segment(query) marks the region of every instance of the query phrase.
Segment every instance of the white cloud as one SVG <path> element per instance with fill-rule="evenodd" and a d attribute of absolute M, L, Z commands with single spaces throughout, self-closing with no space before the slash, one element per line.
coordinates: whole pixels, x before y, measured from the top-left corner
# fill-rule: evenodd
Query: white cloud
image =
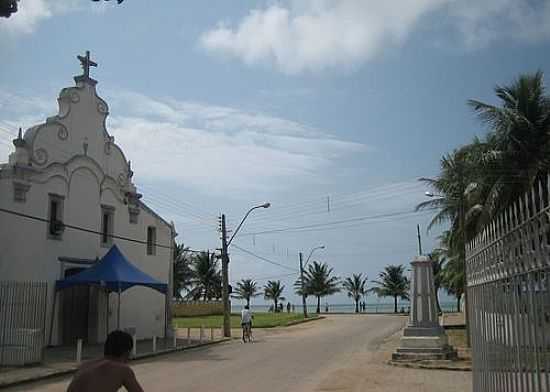
<path fill-rule="evenodd" d="M 62 15 L 66 13 L 85 9 L 82 0 L 23 0 L 18 2 L 18 11 L 5 20 L 4 17 L 0 25 L 0 33 L 5 33 L 10 36 L 16 37 L 20 34 L 29 34 L 34 32 L 38 28 L 39 24 L 55 16 Z"/>
<path fill-rule="evenodd" d="M 132 92 L 117 91 L 105 94 L 110 105 L 108 129 L 133 163 L 137 181 L 161 180 L 180 183 L 204 193 L 238 195 L 248 191 L 283 190 L 291 186 L 293 182 L 308 183 L 326 182 L 326 170 L 337 165 L 337 161 L 352 154 L 367 151 L 367 147 L 362 144 L 340 140 L 327 132 L 289 120 L 255 112 L 247 112 L 239 109 L 171 99 L 157 99 Z M 0 91 L 0 125 L 14 133 L 18 126 L 29 127 L 55 112 L 55 99 L 32 98 Z M 0 161 L 6 161 L 11 138 L 4 131 L 0 136 Z"/>
<path fill-rule="evenodd" d="M 496 41 L 520 41 L 533 42 L 550 37 L 550 25 L 548 21 L 550 17 L 550 1 L 546 0 L 531 1 L 505 0 L 455 0 L 448 7 L 449 13 L 455 20 L 455 24 L 460 33 L 464 43 L 468 47 L 480 48 L 488 45 Z"/>
<path fill-rule="evenodd" d="M 26 0 L 18 3 L 18 11 L 0 24 L 0 30 L 9 33 L 30 33 L 34 31 L 39 22 L 52 16 L 52 11 L 46 0 Z"/>
<path fill-rule="evenodd" d="M 325 181 L 323 171 L 336 164 L 336 159 L 368 150 L 366 145 L 339 140 L 327 133 L 296 122 L 259 113 L 252 113 L 233 108 L 167 99 L 153 99 L 138 93 L 119 93 L 111 99 L 113 113 L 124 111 L 124 116 L 113 116 L 110 122 L 110 131 L 132 160 L 139 176 L 180 182 L 206 193 L 233 193 L 286 188 L 296 181 L 315 182 Z"/>
<path fill-rule="evenodd" d="M 543 0 L 538 3 L 513 0 L 396 0 L 392 1 L 366 0 L 295 0 L 261 9 L 253 9 L 234 27 L 221 23 L 217 27 L 206 32 L 200 38 L 201 45 L 209 51 L 237 57 L 247 64 L 269 63 L 286 73 L 293 74 L 310 71 L 320 71 L 333 68 L 349 68 L 368 61 L 377 55 L 386 47 L 402 44 L 411 32 L 418 28 L 419 22 L 429 15 L 450 16 L 446 27 L 459 31 L 466 46 L 485 45 L 497 39 L 518 39 L 529 40 L 547 38 L 550 34 L 550 28 L 547 22 L 550 15 L 550 1 Z"/>

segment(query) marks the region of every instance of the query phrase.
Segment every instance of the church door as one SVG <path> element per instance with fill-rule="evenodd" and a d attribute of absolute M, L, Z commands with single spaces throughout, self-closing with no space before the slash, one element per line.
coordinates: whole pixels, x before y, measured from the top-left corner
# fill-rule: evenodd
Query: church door
<path fill-rule="evenodd" d="M 86 342 L 88 338 L 88 326 L 90 291 L 89 286 L 77 286 L 63 290 L 63 339 L 63 345 L 74 345 L 79 338 Z M 73 268 L 65 270 L 65 278 L 81 272 L 85 268 Z"/>

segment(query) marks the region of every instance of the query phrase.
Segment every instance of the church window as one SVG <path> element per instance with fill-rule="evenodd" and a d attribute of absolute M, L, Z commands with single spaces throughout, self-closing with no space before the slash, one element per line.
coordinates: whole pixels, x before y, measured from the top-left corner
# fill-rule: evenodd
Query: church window
<path fill-rule="evenodd" d="M 62 196 L 50 194 L 49 196 L 48 223 L 48 238 L 58 240 L 62 239 L 62 235 L 64 230 L 63 219 L 63 200 L 64 200 Z"/>
<path fill-rule="evenodd" d="M 149 226 L 147 229 L 147 255 L 155 255 L 156 251 L 156 229 L 155 227 Z"/>
<path fill-rule="evenodd" d="M 112 237 L 114 229 L 114 208 L 109 206 L 102 206 L 101 232 L 101 245 L 106 247 L 110 246 L 113 242 L 113 237 Z"/>

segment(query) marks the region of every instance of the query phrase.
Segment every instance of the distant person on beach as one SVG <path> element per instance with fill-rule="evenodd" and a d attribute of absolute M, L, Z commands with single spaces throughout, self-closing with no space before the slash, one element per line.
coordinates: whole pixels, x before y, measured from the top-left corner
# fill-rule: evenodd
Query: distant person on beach
<path fill-rule="evenodd" d="M 129 392 L 144 392 L 137 380 L 133 371 L 127 363 L 133 346 L 133 341 L 132 336 L 125 332 L 121 331 L 113 331 L 108 336 L 104 346 L 104 358 L 90 361 L 80 366 L 73 378 L 66 392 L 117 392 L 122 386 Z"/>
<path fill-rule="evenodd" d="M 295 310 L 295 306 L 296 305 L 292 304 L 292 311 L 294 314 Z"/>
<path fill-rule="evenodd" d="M 287 313 L 290 313 L 291 309 L 291 305 L 289 301 L 287 304 Z"/>
<path fill-rule="evenodd" d="M 325 305 L 325 312 L 328 313 L 329 312 L 329 308 L 328 301 Z"/>

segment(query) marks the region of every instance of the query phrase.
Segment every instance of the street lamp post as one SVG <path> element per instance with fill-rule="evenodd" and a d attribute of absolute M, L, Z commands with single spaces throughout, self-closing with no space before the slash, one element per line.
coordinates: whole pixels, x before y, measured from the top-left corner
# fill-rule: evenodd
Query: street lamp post
<path fill-rule="evenodd" d="M 226 219 L 224 214 L 222 214 L 221 219 L 222 246 L 221 250 L 222 268 L 222 298 L 224 310 L 224 320 L 223 325 L 224 337 L 231 337 L 231 325 L 230 314 L 231 312 L 229 298 L 229 284 L 228 267 L 230 259 L 229 260 L 228 248 L 251 212 L 256 209 L 263 208 L 269 208 L 271 203 L 264 203 L 264 204 L 253 207 L 246 213 L 229 240 L 227 240 Z"/>
<path fill-rule="evenodd" d="M 467 285 L 466 281 L 467 277 L 466 271 L 467 267 L 466 258 L 466 244 L 465 221 L 465 212 L 464 203 L 465 205 L 464 193 L 462 196 L 456 199 L 459 203 L 459 229 L 461 233 L 462 239 L 461 253 L 463 254 L 463 265 L 465 277 L 463 292 L 464 294 L 464 300 L 465 304 L 464 308 L 466 341 L 466 347 L 470 347 L 470 332 L 469 317 L 469 313 L 468 306 L 469 308 L 467 289 Z M 445 197 L 443 196 L 434 194 L 430 192 L 425 192 L 426 197 Z"/>
<path fill-rule="evenodd" d="M 319 249 L 323 249 L 326 247 L 324 246 L 317 246 L 319 247 L 314 247 L 311 251 L 307 259 L 306 260 L 305 264 L 303 264 L 303 256 L 302 252 L 299 253 L 300 265 L 300 277 L 301 283 L 302 297 L 302 301 L 304 318 L 308 317 L 307 311 L 306 294 L 305 290 L 304 273 L 304 269 L 305 267 L 308 263 L 314 251 Z"/>

